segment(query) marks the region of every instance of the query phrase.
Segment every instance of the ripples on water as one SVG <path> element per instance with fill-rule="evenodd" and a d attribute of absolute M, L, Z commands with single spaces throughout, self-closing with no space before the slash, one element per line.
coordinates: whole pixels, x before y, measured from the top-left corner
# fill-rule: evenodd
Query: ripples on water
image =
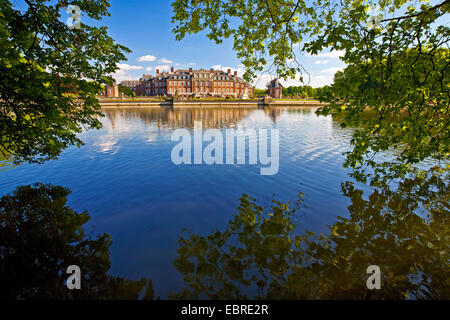
<path fill-rule="evenodd" d="M 69 204 L 77 211 L 88 210 L 92 218 L 89 224 L 93 233 L 110 233 L 114 241 L 111 250 L 112 266 L 111 273 L 127 278 L 149 277 L 153 279 L 154 286 L 159 295 L 164 296 L 181 288 L 183 281 L 172 265 L 175 254 L 177 236 L 185 228 L 198 233 L 208 234 L 225 226 L 237 207 L 239 197 L 244 193 L 251 195 L 263 205 L 268 204 L 275 197 L 279 200 L 294 200 L 299 191 L 305 194 L 304 208 L 296 221 L 298 230 L 326 231 L 326 225 L 334 222 L 337 215 L 345 216 L 348 200 L 340 193 L 340 183 L 347 179 L 347 172 L 342 168 L 343 158 L 342 153 L 349 149 L 349 141 L 352 133 L 351 129 L 343 129 L 329 117 L 316 116 L 313 109 L 213 109 L 127 109 L 106 111 L 102 130 L 82 132 L 81 138 L 86 144 L 80 149 L 73 147 L 65 151 L 59 159 L 40 165 L 23 165 L 2 171 L 0 175 L 0 196 L 10 192 L 18 186 L 38 182 L 66 186 L 72 190 Z M 259 165 L 173 165 L 170 157 L 172 148 L 176 143 L 169 140 L 175 128 L 193 128 L 195 120 L 203 121 L 203 129 L 212 128 L 226 129 L 241 126 L 247 128 L 278 128 L 280 133 L 280 161 L 278 175 L 261 177 Z M 4 169 L 10 164 L 4 164 L 0 169 Z"/>

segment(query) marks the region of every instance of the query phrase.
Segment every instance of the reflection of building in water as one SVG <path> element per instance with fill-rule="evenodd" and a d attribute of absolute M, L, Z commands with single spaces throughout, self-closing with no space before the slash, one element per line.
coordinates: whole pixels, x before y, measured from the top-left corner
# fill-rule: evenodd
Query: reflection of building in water
<path fill-rule="evenodd" d="M 153 108 L 108 110 L 104 112 L 111 122 L 112 128 L 115 129 L 116 123 L 120 118 L 129 119 L 138 119 L 147 124 L 155 125 L 159 128 L 165 127 L 174 129 L 179 128 L 194 128 L 194 121 L 202 121 L 205 127 L 212 128 L 235 127 L 239 122 L 243 120 L 258 109 L 252 108 L 220 108 Z M 307 108 L 292 109 L 294 108 L 272 108 L 264 108 L 263 112 L 272 122 L 276 122 L 283 112 L 309 114 L 315 111 Z"/>
<path fill-rule="evenodd" d="M 276 122 L 277 119 L 281 114 L 284 110 L 281 108 L 265 108 L 264 111 L 267 116 L 274 122 Z"/>
<path fill-rule="evenodd" d="M 106 116 L 110 119 L 113 130 L 119 116 L 128 119 L 134 119 L 138 118 L 145 123 L 155 125 L 158 127 L 181 128 L 194 128 L 194 121 L 202 121 L 206 127 L 210 128 L 233 127 L 240 121 L 257 109 L 251 108 L 181 108 L 177 109 L 159 108 L 150 108 L 146 109 L 131 109 L 111 110 L 105 111 Z M 264 111 L 274 122 L 281 113 L 281 109 L 275 109 Z"/>

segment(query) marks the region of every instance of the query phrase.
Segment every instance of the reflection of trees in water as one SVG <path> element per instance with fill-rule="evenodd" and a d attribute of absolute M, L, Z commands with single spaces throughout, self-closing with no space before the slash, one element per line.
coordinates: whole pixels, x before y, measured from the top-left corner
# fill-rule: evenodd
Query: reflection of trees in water
<path fill-rule="evenodd" d="M 118 116 L 127 119 L 139 119 L 146 124 L 156 124 L 157 128 L 166 127 L 173 129 L 182 128 L 194 128 L 194 121 L 202 121 L 205 127 L 210 128 L 234 127 L 239 122 L 256 110 L 255 108 L 177 108 L 173 109 L 169 108 L 144 108 L 142 109 L 131 109 L 109 110 L 104 112 L 110 120 L 114 130 Z M 265 108 L 264 113 L 274 121 L 280 116 L 284 109 L 280 108 Z"/>
<path fill-rule="evenodd" d="M 0 172 L 6 170 L 11 169 L 17 166 L 18 165 L 14 163 L 14 160 L 11 154 L 0 146 Z"/>
<path fill-rule="evenodd" d="M 171 298 L 202 298 L 225 299 L 260 298 L 277 299 L 402 299 L 407 298 L 432 299 L 448 299 L 450 295 L 450 250 L 449 181 L 447 176 L 423 175 L 419 174 L 402 182 L 394 192 L 387 187 L 375 189 L 367 198 L 349 182 L 342 185 L 342 191 L 351 201 L 348 216 L 337 220 L 330 228 L 329 235 L 307 232 L 301 235 L 294 235 L 293 218 L 300 206 L 302 195 L 293 208 L 287 203 L 273 202 L 270 209 L 261 208 L 250 196 L 243 195 L 237 213 L 233 216 L 225 230 L 213 233 L 205 237 L 195 234 L 180 238 L 174 265 L 184 278 L 186 289 Z M 145 290 L 144 299 L 153 299 L 153 289 L 150 280 L 133 281 L 107 275 L 110 266 L 109 251 L 111 239 L 109 235 L 100 235 L 95 238 L 86 237 L 83 226 L 90 218 L 86 212 L 78 214 L 65 204 L 70 190 L 61 187 L 39 184 L 20 187 L 11 195 L 0 198 L 0 299 L 138 299 Z M 79 265 L 82 271 L 82 290 L 68 290 L 64 283 L 68 276 L 65 271 L 69 265 Z M 366 286 L 366 268 L 371 265 L 378 265 L 382 272 L 381 290 L 368 290 Z"/>
<path fill-rule="evenodd" d="M 394 192 L 388 188 L 374 190 L 367 199 L 350 183 L 343 184 L 342 190 L 351 201 L 348 218 L 340 218 L 331 226 L 329 235 L 309 233 L 298 236 L 293 235 L 294 226 L 292 220 L 295 211 L 290 208 L 288 203 L 273 202 L 272 207 L 267 210 L 257 204 L 251 197 L 244 194 L 237 212 L 230 221 L 226 229 L 204 236 L 193 234 L 179 239 L 178 256 L 173 264 L 183 276 L 187 287 L 184 291 L 173 295 L 174 298 L 192 298 L 237 299 L 258 297 L 272 299 L 446 299 L 450 298 L 450 251 L 449 180 L 432 175 L 417 176 L 404 180 Z M 366 272 L 369 265 L 378 265 L 382 270 L 381 290 L 368 290 L 365 282 L 369 276 Z"/>
<path fill-rule="evenodd" d="M 310 115 L 314 113 L 319 108 L 288 108 L 286 109 L 287 113 L 292 114 Z"/>
<path fill-rule="evenodd" d="M 153 290 L 151 280 L 145 279 L 135 281 L 106 275 L 110 267 L 109 250 L 111 243 L 111 237 L 106 234 L 100 235 L 93 239 L 86 236 L 82 226 L 90 219 L 86 211 L 79 214 L 66 205 L 67 197 L 70 191 L 63 187 L 39 184 L 32 186 L 22 186 L 17 188 L 12 195 L 6 195 L 0 199 L 0 299 L 138 299 L 145 287 L 144 299 L 153 299 Z M 81 269 L 81 290 L 68 290 L 64 282 L 69 276 L 66 271 L 69 265 L 78 265 Z"/>

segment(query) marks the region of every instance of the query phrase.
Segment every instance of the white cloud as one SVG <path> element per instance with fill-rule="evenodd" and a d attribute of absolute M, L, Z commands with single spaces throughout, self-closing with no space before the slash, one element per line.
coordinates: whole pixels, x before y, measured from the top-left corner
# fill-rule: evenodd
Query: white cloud
<path fill-rule="evenodd" d="M 117 65 L 120 69 L 121 70 L 139 70 L 143 68 L 142 66 L 133 65 L 125 64 L 117 64 Z"/>
<path fill-rule="evenodd" d="M 160 59 L 160 62 L 165 64 L 169 64 L 174 62 L 171 60 L 165 59 L 167 58 L 164 58 Z"/>
<path fill-rule="evenodd" d="M 138 79 L 139 77 L 140 69 L 141 71 L 144 67 L 143 66 L 124 64 L 117 64 L 119 68 L 115 73 L 111 74 L 111 75 L 116 81 L 116 83 L 119 83 L 124 80 L 129 80 Z"/>
<path fill-rule="evenodd" d="M 333 74 L 339 71 L 342 71 L 343 69 L 344 68 L 336 67 L 332 67 L 334 68 L 329 68 L 321 70 L 322 73 Z"/>
<path fill-rule="evenodd" d="M 146 71 L 153 71 L 154 68 L 152 67 L 148 67 L 147 66 Z"/>
<path fill-rule="evenodd" d="M 128 72 L 130 71 L 126 70 L 120 69 L 121 70 L 117 70 L 114 74 L 110 75 L 116 80 L 116 83 L 120 83 L 121 81 L 126 80 L 134 79 L 135 77 L 135 75 Z"/>
<path fill-rule="evenodd" d="M 330 60 L 318 60 L 313 62 L 316 64 L 326 64 L 330 62 Z"/>
<path fill-rule="evenodd" d="M 170 66 L 168 65 L 159 65 L 153 68 L 156 69 L 154 70 L 159 69 L 160 73 L 162 71 L 168 71 L 170 70 Z"/>
<path fill-rule="evenodd" d="M 156 57 L 152 55 L 144 55 L 146 56 L 142 56 L 137 59 L 138 61 L 142 62 L 146 61 L 144 62 L 152 62 L 156 60 Z"/>
<path fill-rule="evenodd" d="M 267 74 L 263 74 L 258 76 L 257 76 L 252 83 L 252 85 L 259 89 L 266 89 L 266 85 L 272 80 L 275 78 L 273 75 Z"/>
<path fill-rule="evenodd" d="M 333 82 L 334 75 L 312 75 L 310 81 L 309 85 L 313 87 L 322 87 L 326 85 L 331 85 Z"/>
<path fill-rule="evenodd" d="M 300 74 L 297 74 L 295 78 L 286 80 L 280 79 L 281 84 L 285 87 L 294 86 L 299 86 L 308 85 L 314 87 L 321 87 L 326 85 L 330 85 L 333 81 L 334 74 L 318 75 L 311 74 L 309 79 L 307 75 L 303 75 L 303 82 L 300 81 Z M 252 83 L 256 88 L 261 89 L 266 89 L 266 85 L 276 77 L 273 75 L 267 74 L 263 74 L 256 78 L 254 82 Z"/>

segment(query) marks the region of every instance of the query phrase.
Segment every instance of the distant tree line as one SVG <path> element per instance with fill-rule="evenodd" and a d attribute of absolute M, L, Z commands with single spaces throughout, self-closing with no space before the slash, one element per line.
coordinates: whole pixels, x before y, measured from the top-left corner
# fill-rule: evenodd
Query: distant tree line
<path fill-rule="evenodd" d="M 306 85 L 307 86 L 290 86 L 286 88 L 283 88 L 283 97 L 287 97 L 296 98 L 294 97 L 303 98 L 307 97 L 319 99 L 325 97 L 327 92 L 330 92 L 331 87 L 329 86 L 314 88 L 310 86 Z M 266 89 L 255 89 L 255 96 L 268 94 Z"/>
<path fill-rule="evenodd" d="M 124 96 L 132 97 L 136 97 L 136 95 L 134 91 L 130 88 L 123 85 L 119 84 L 118 89 L 119 89 L 119 93 Z"/>
<path fill-rule="evenodd" d="M 320 87 L 316 88 L 311 87 L 311 86 L 306 85 L 304 86 L 290 86 L 286 88 L 283 89 L 283 96 L 286 97 L 306 97 L 319 98 L 324 96 L 328 88 L 329 90 L 329 86 Z"/>

